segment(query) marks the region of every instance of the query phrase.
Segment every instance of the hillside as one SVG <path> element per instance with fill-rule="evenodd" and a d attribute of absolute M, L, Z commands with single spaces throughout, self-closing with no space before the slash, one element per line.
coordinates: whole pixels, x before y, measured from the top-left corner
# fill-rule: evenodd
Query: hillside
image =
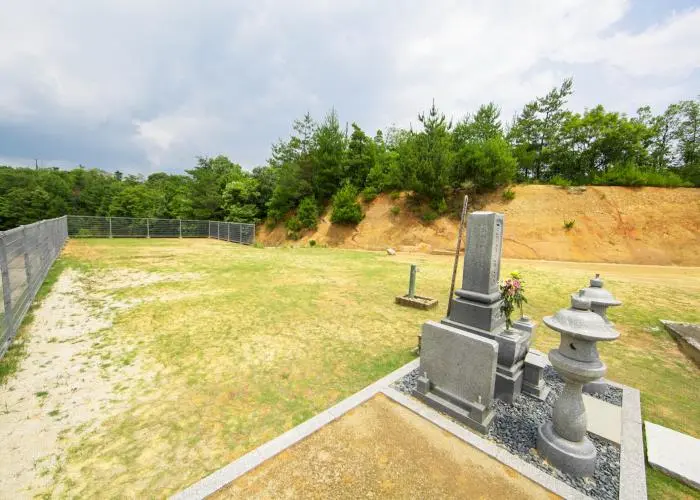
<path fill-rule="evenodd" d="M 514 258 L 669 265 L 700 266 L 700 188 L 631 188 L 604 186 L 590 186 L 582 190 L 569 190 L 547 185 L 525 185 L 515 187 L 516 198 L 506 203 L 497 192 L 481 201 L 479 209 L 505 213 L 504 256 Z M 382 195 L 365 206 L 365 218 L 356 228 L 332 226 L 327 213 L 322 219 L 316 232 L 307 232 L 302 239 L 289 244 L 305 244 L 312 238 L 318 243 L 336 247 L 378 250 L 393 247 L 400 251 L 439 252 L 454 251 L 458 222 L 445 216 L 431 223 L 425 223 L 405 206 L 405 197 L 394 201 L 387 195 Z M 285 244 L 285 230 L 281 225 L 271 231 L 259 229 L 258 240 L 267 245 Z M 564 229 L 564 219 L 576 221 L 570 230 Z M 395 204 L 402 210 L 394 216 L 390 210 Z"/>

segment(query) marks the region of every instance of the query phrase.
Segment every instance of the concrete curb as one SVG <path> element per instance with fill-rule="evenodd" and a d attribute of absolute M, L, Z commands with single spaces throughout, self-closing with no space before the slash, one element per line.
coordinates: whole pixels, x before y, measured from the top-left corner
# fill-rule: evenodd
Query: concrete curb
<path fill-rule="evenodd" d="M 483 452 L 550 491 L 564 498 L 582 500 L 591 498 L 534 466 L 524 461 L 417 400 L 409 397 L 390 387 L 391 383 L 409 373 L 419 366 L 420 359 L 416 359 L 330 408 L 234 461 L 173 496 L 170 500 L 195 500 L 204 499 L 269 459 L 295 444 L 374 396 L 380 393 Z M 619 499 L 624 500 L 647 499 L 645 459 L 642 432 L 640 394 L 638 390 L 616 383 L 607 381 L 623 390 L 622 422 L 620 460 L 620 488 Z"/>

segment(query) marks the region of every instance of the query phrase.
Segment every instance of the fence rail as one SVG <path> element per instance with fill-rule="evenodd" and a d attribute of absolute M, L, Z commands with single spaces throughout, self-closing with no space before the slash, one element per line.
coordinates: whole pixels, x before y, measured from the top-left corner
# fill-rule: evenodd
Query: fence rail
<path fill-rule="evenodd" d="M 4 355 L 17 332 L 27 311 L 53 263 L 58 256 L 68 237 L 67 216 L 41 221 L 0 233 L 0 267 L 2 295 L 2 316 L 0 322 L 0 358 Z"/>
<path fill-rule="evenodd" d="M 77 238 L 83 237 L 102 238 L 212 238 L 224 241 L 246 244 L 253 244 L 255 240 L 255 224 L 198 220 L 142 218 L 88 216 L 78 216 L 68 215 L 68 233 L 70 237 Z"/>

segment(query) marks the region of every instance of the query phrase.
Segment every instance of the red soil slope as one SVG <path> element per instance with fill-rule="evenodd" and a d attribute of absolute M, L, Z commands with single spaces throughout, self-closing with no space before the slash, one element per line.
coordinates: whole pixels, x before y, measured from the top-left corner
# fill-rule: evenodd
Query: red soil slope
<path fill-rule="evenodd" d="M 511 201 L 503 201 L 499 193 L 495 193 L 482 202 L 480 209 L 505 213 L 504 257 L 535 259 L 671 265 L 700 266 L 700 188 L 655 188 L 589 187 L 580 190 L 538 185 L 515 186 L 516 197 Z M 301 240 L 289 244 L 305 244 L 311 239 L 329 246 L 375 250 L 393 247 L 400 251 L 440 252 L 454 250 L 458 225 L 456 220 L 444 217 L 430 223 L 423 222 L 405 207 L 404 198 L 394 200 L 384 194 L 365 206 L 365 218 L 356 228 L 332 226 L 326 213 L 316 231 L 306 233 Z M 271 231 L 261 228 L 257 239 L 267 245 L 285 244 L 285 229 L 280 226 Z M 575 220 L 574 226 L 568 231 L 564 228 L 564 220 Z M 395 204 L 402 210 L 394 216 L 390 210 Z"/>

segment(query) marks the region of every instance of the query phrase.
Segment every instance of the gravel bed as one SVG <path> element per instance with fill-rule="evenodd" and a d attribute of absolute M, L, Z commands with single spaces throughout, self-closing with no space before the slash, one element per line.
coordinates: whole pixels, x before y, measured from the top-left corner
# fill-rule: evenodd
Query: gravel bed
<path fill-rule="evenodd" d="M 615 387 L 609 386 L 605 393 L 601 394 L 590 394 L 591 396 L 617 406 L 622 407 L 622 399 L 623 393 L 622 389 Z M 544 373 L 544 377 L 546 384 L 554 388 L 556 388 L 557 392 L 561 392 L 564 382 L 556 372 L 552 366 L 545 366 Z"/>
<path fill-rule="evenodd" d="M 495 413 L 487 438 L 498 443 L 512 453 L 585 494 L 598 499 L 617 499 L 619 495 L 619 474 L 620 450 L 618 445 L 589 434 L 597 450 L 596 471 L 593 478 L 577 478 L 564 473 L 550 466 L 540 458 L 536 451 L 537 427 L 550 418 L 554 402 L 563 389 L 563 382 L 549 366 L 549 373 L 545 371 L 545 382 L 552 387 L 546 403 L 525 395 L 517 395 L 512 405 L 496 399 L 492 406 Z M 420 370 L 416 369 L 392 384 L 393 388 L 403 393 L 410 395 L 416 386 Z M 612 403 L 619 396 L 611 394 L 616 391 L 620 392 L 618 405 L 621 405 L 621 390 L 615 388 L 607 391 L 601 398 Z"/>

